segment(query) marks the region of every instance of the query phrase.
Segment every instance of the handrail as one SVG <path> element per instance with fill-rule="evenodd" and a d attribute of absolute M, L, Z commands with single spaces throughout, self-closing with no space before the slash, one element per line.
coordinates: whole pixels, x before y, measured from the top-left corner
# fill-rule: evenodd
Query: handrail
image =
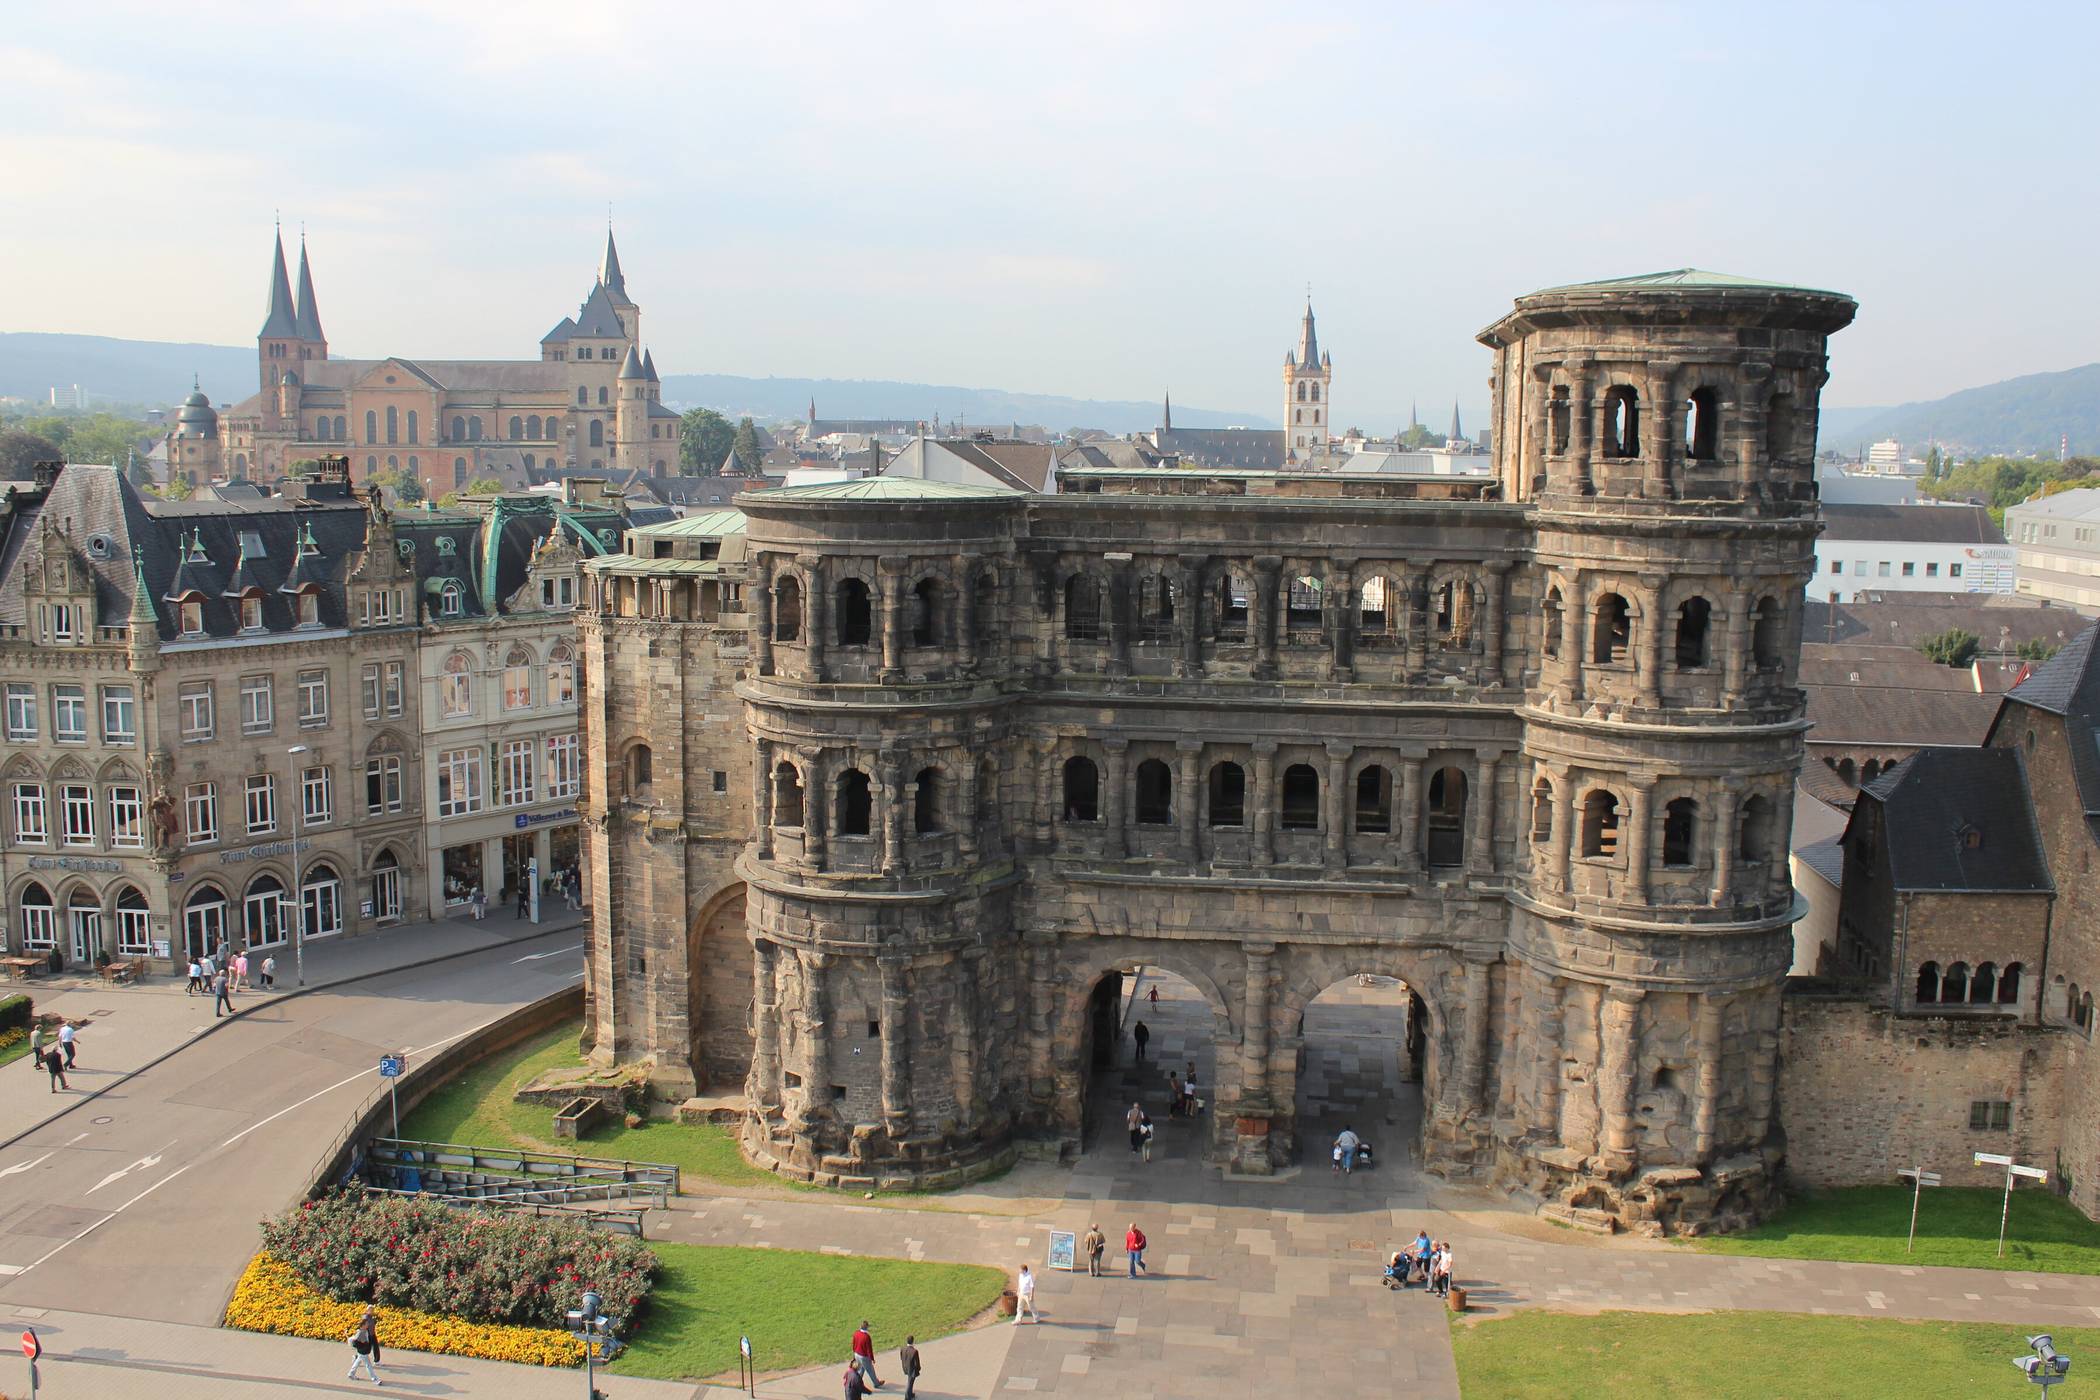
<path fill-rule="evenodd" d="M 581 1170 L 590 1168 L 639 1172 L 668 1176 L 674 1189 L 680 1184 L 680 1169 L 676 1164 L 563 1154 L 527 1149 L 375 1137 L 370 1144 L 370 1154 L 392 1151 L 447 1152 L 466 1155 L 472 1159 L 516 1160 L 521 1164 L 534 1161 Z"/>

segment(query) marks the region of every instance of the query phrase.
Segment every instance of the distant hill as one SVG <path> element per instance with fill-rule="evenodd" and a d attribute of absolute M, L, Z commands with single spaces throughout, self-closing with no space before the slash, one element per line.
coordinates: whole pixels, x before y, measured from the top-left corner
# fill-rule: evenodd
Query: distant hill
<path fill-rule="evenodd" d="M 216 403 L 232 403 L 253 394 L 258 386 L 255 348 L 128 340 L 86 335 L 0 332 L 0 395 L 47 402 L 50 388 L 77 385 L 98 398 L 123 403 L 174 404 L 191 392 L 193 374 Z"/>
<path fill-rule="evenodd" d="M 1157 402 L 1092 400 L 1003 390 L 890 381 L 745 377 L 712 374 L 669 374 L 663 378 L 663 399 L 681 408 L 710 407 L 729 415 L 802 420 L 813 397 L 819 418 L 940 419 L 981 425 L 1034 424 L 1054 432 L 1075 427 L 1096 428 L 1119 434 L 1159 427 L 1162 406 Z M 1275 428 L 1273 419 L 1174 405 L 1176 426 Z"/>
<path fill-rule="evenodd" d="M 1935 401 L 1907 404 L 1886 410 L 1851 426 L 1849 441 L 1834 436 L 1827 426 L 1820 435 L 1825 445 L 1842 450 L 1893 436 L 1911 453 L 1923 455 L 1928 439 L 1965 453 L 2056 455 L 2061 438 L 2067 433 L 2072 454 L 2100 453 L 2100 362 L 2068 370 L 2022 376 L 1986 386 L 1962 390 Z"/>

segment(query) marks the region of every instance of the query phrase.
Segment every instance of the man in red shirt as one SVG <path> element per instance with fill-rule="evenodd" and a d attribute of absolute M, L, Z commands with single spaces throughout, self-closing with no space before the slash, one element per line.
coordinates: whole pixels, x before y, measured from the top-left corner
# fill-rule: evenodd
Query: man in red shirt
<path fill-rule="evenodd" d="M 852 1338 L 852 1352 L 855 1364 L 859 1367 L 868 1385 L 872 1388 L 882 1388 L 883 1384 L 875 1374 L 874 1365 L 874 1347 L 868 1321 L 863 1320 Z"/>
<path fill-rule="evenodd" d="M 1126 1250 L 1129 1266 L 1129 1277 L 1134 1278 L 1146 1270 L 1143 1254 L 1147 1244 L 1147 1238 L 1133 1221 L 1126 1235 Z"/>

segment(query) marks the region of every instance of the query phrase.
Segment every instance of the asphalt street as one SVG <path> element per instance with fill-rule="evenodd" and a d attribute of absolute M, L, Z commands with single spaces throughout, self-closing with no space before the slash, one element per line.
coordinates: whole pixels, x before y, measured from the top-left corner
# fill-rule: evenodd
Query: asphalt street
<path fill-rule="evenodd" d="M 569 929 L 269 1005 L 201 1040 L 0 1152 L 0 1303 L 208 1326 L 216 1323 L 233 1282 L 258 1244 L 258 1223 L 296 1200 L 311 1170 L 355 1112 L 380 1086 L 375 1066 L 384 1052 L 425 1053 L 583 977 L 578 932 Z"/>

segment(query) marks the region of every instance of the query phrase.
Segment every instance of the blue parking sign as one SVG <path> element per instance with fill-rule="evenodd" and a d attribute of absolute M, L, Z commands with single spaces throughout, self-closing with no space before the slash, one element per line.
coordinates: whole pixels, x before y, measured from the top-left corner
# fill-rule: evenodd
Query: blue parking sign
<path fill-rule="evenodd" d="M 403 1062 L 401 1057 L 395 1056 L 383 1056 L 379 1062 L 379 1074 L 383 1077 L 392 1078 L 400 1076 L 403 1071 Z"/>

